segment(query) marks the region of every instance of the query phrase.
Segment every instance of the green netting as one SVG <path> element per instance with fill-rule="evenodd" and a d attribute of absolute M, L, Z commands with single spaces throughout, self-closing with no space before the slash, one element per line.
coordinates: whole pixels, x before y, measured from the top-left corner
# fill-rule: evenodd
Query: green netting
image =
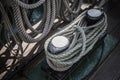
<path fill-rule="evenodd" d="M 78 69 L 71 74 L 67 80 L 81 80 L 86 79 L 86 78 L 90 73 L 91 75 L 91 72 L 97 67 L 95 66 L 99 64 L 97 63 L 101 64 L 104 59 L 108 56 L 111 51 L 116 45 L 118 41 L 113 37 L 109 35 L 107 35 L 104 40 L 104 44 L 105 42 L 103 52 L 100 51 L 102 51 L 102 45 L 101 45 L 96 49 L 93 51 L 88 55 L 83 58 L 80 65 L 79 64 Z M 27 73 L 26 74 L 27 77 L 32 80 L 48 80 L 48 78 L 45 73 L 41 70 L 41 66 L 42 64 L 45 60 L 46 59 L 42 59 L 39 63 L 34 66 L 34 68 Z M 100 54 L 102 53 L 102 55 Z"/>

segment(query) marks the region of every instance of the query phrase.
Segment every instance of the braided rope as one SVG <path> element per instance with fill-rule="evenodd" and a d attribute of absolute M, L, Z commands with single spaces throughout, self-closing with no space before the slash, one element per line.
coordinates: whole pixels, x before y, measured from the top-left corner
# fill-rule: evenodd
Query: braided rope
<path fill-rule="evenodd" d="M 23 22 L 20 10 L 19 6 L 17 4 L 13 4 L 12 7 L 14 14 L 15 22 L 17 26 L 18 30 L 18 32 L 22 40 L 29 43 L 37 42 L 43 39 L 49 32 L 50 31 L 53 24 L 53 22 L 55 19 L 56 11 L 55 4 L 55 0 L 51 0 L 50 2 L 50 0 L 46 0 L 46 5 L 47 3 L 46 7 L 47 5 L 46 9 L 47 7 L 46 20 L 44 26 L 43 32 L 40 34 L 42 35 L 37 38 L 33 38 L 26 32 Z"/>
<path fill-rule="evenodd" d="M 46 0 L 40 0 L 37 2 L 32 4 L 28 4 L 21 2 L 23 1 L 17 0 L 13 0 L 15 3 L 23 8 L 30 9 L 36 8 L 43 4 L 45 1 Z"/>
<path fill-rule="evenodd" d="M 44 47 L 46 55 L 47 62 L 48 64 L 53 70 L 58 71 L 64 71 L 69 69 L 72 65 L 78 61 L 84 56 L 93 48 L 95 44 L 101 36 L 105 33 L 107 26 L 107 17 L 105 13 L 104 14 L 104 18 L 95 24 L 91 26 L 87 26 L 86 22 L 84 20 L 86 13 L 87 10 L 85 11 L 79 15 L 76 19 L 69 24 L 65 26 L 66 28 L 55 34 L 48 39 L 45 43 Z M 54 37 L 59 36 L 57 35 L 61 36 L 59 35 L 63 35 L 67 37 L 69 38 L 67 39 L 73 38 L 69 47 L 69 48 L 62 52 L 58 54 L 52 54 L 52 53 L 48 51 L 48 46 L 50 42 Z"/>

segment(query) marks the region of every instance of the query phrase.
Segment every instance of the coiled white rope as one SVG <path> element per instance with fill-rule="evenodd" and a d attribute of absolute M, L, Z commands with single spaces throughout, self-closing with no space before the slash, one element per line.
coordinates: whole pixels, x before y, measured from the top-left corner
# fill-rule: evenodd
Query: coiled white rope
<path fill-rule="evenodd" d="M 84 20 L 86 15 L 87 10 L 85 11 L 79 15 L 76 19 L 69 24 L 65 26 L 67 28 L 65 28 L 52 36 L 48 39 L 47 40 L 45 43 L 44 47 L 46 56 L 46 59 L 48 64 L 53 70 L 58 71 L 63 71 L 67 70 L 75 63 L 81 59 L 81 57 L 85 56 L 93 47 L 98 40 L 105 32 L 107 28 L 107 17 L 105 13 L 104 12 L 104 17 L 99 21 L 95 24 L 90 26 L 87 26 L 87 22 Z M 48 50 L 48 46 L 50 42 L 53 38 L 57 36 L 62 36 L 60 35 L 67 37 L 71 42 L 69 43 L 71 43 L 68 48 L 68 49 L 65 50 L 58 54 L 53 54 Z"/>

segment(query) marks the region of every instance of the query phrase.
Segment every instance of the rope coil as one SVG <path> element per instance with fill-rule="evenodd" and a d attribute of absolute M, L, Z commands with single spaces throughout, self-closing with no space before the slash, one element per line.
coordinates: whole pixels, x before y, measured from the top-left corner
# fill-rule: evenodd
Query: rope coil
<path fill-rule="evenodd" d="M 46 59 L 48 64 L 53 70 L 58 71 L 64 71 L 69 69 L 73 64 L 77 62 L 90 51 L 98 40 L 105 32 L 107 28 L 107 17 L 105 13 L 104 12 L 104 17 L 95 24 L 93 25 L 87 26 L 87 22 L 85 20 L 87 10 L 82 13 L 74 20 L 69 24 L 65 26 L 66 28 L 60 31 L 52 36 L 48 39 L 47 40 L 45 43 L 44 47 L 46 55 Z M 60 35 L 67 37 L 71 42 L 69 43 L 71 43 L 69 47 L 69 48 L 62 52 L 58 54 L 52 54 L 52 53 L 48 51 L 48 46 L 50 42 L 53 38 L 57 36 L 62 36 Z"/>

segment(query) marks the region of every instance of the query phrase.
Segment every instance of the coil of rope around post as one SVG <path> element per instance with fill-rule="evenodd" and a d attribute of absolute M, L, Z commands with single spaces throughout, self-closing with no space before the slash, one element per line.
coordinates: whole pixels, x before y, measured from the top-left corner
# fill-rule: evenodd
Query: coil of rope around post
<path fill-rule="evenodd" d="M 89 12 L 89 13 L 92 12 L 87 10 L 82 13 L 74 20 L 69 24 L 65 26 L 67 28 L 65 28 L 52 36 L 46 41 L 44 47 L 46 55 L 46 59 L 48 64 L 53 70 L 58 71 L 63 71 L 68 70 L 71 66 L 77 62 L 84 56 L 93 48 L 95 44 L 101 36 L 104 36 L 102 35 L 106 32 L 107 26 L 107 17 L 105 13 L 103 13 L 103 17 L 95 23 L 91 25 L 91 24 L 89 25 L 86 19 L 86 13 Z M 57 36 L 64 36 L 69 40 L 71 44 L 68 45 L 70 46 L 66 49 L 58 53 L 54 54 L 50 51 L 49 51 L 48 47 L 51 42 L 51 40 L 52 40 Z"/>

